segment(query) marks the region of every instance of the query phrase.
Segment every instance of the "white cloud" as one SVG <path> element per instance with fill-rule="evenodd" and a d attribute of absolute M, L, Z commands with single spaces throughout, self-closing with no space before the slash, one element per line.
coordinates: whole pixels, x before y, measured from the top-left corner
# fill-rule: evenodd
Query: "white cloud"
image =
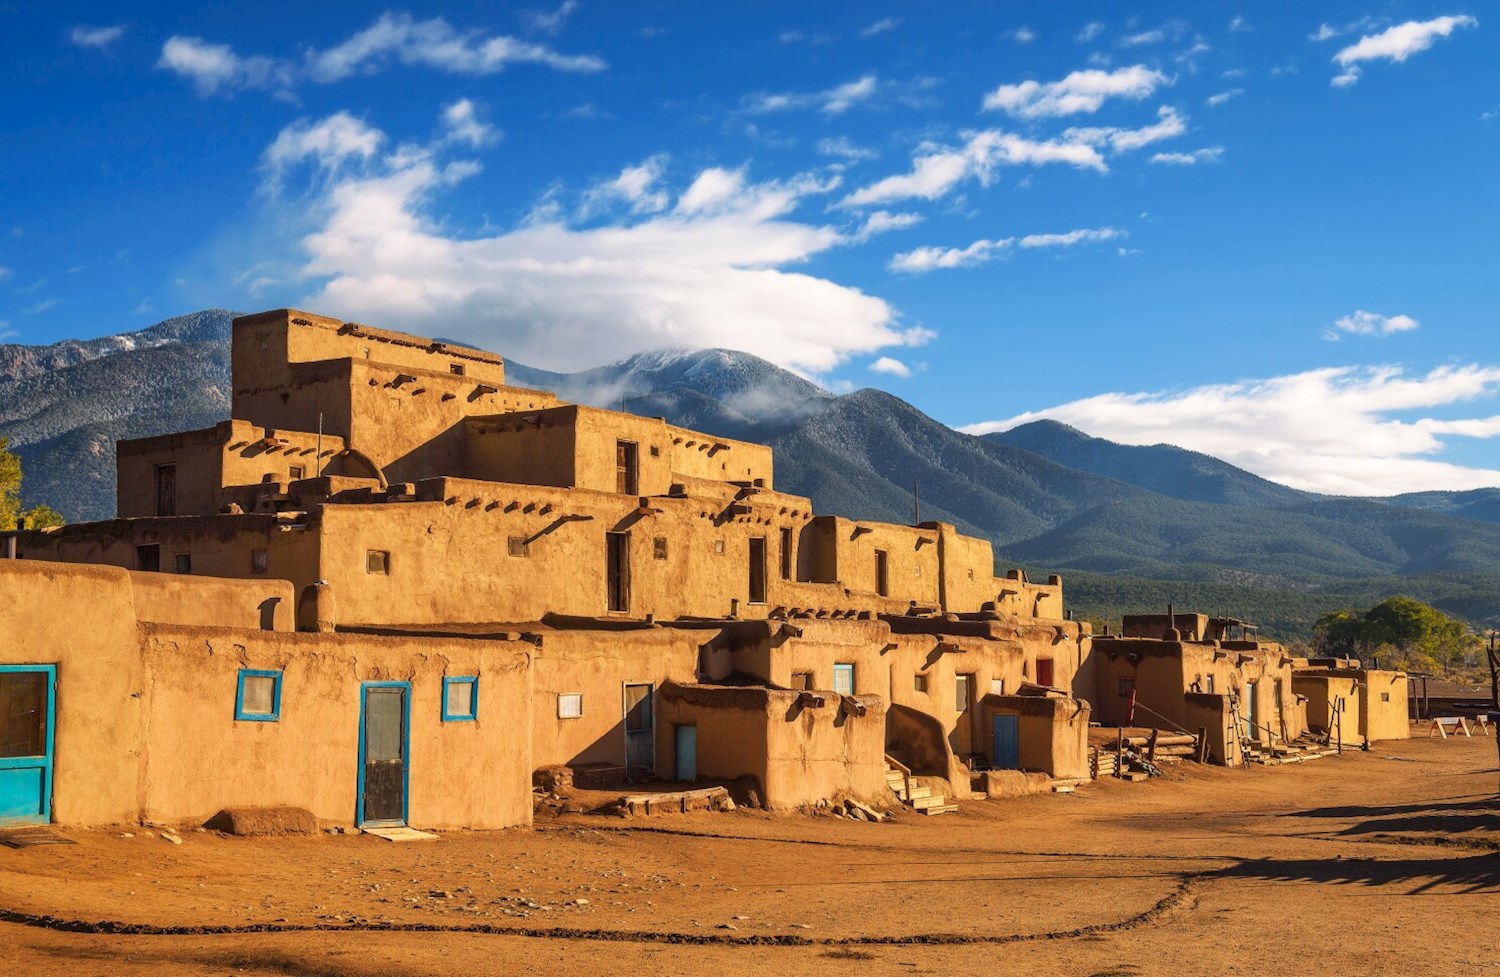
<path fill-rule="evenodd" d="M 883 210 L 878 210 L 869 214 L 863 223 L 853 236 L 853 240 L 860 242 L 866 241 L 879 234 L 909 228 L 922 222 L 925 218 L 918 213 L 904 212 L 893 213 Z"/>
<path fill-rule="evenodd" d="M 1233 32 L 1247 32 L 1252 29 L 1248 24 L 1244 17 L 1240 15 L 1236 15 L 1231 20 L 1229 24 L 1229 30 Z"/>
<path fill-rule="evenodd" d="M 617 177 L 593 188 L 585 194 L 585 216 L 612 202 L 624 202 L 630 211 L 637 214 L 661 212 L 669 205 L 669 193 L 660 184 L 665 171 L 668 156 L 659 153 L 637 165 L 624 167 Z"/>
<path fill-rule="evenodd" d="M 1205 101 L 1208 106 L 1212 107 L 1216 107 L 1244 94 L 1244 90 L 1240 88 L 1234 88 L 1208 97 Z"/>
<path fill-rule="evenodd" d="M 901 22 L 901 18 L 885 18 L 869 25 L 860 31 L 860 35 L 864 37 L 872 37 L 895 29 Z"/>
<path fill-rule="evenodd" d="M 872 362 L 868 367 L 871 371 L 905 378 L 910 376 L 912 371 L 904 362 L 888 356 L 882 356 Z"/>
<path fill-rule="evenodd" d="M 299 241 L 305 260 L 297 272 L 312 288 L 297 300 L 329 314 L 466 341 L 550 369 L 578 369 L 648 349 L 675 346 L 738 347 L 807 374 L 825 373 L 849 358 L 924 343 L 933 333 L 905 324 L 884 300 L 794 267 L 849 240 L 840 228 L 797 218 L 794 211 L 830 191 L 837 183 L 811 174 L 784 181 L 753 182 L 744 170 L 708 169 L 696 175 L 685 190 L 668 190 L 675 203 L 662 211 L 598 227 L 577 228 L 558 216 L 563 210 L 541 205 L 530 220 L 512 229 L 472 234 L 449 228 L 451 218 L 435 211 L 444 189 L 475 170 L 442 165 L 439 144 L 425 150 L 391 154 L 314 187 L 312 204 L 297 202 L 312 227 Z M 659 190 L 657 179 L 621 174 L 642 199 Z"/>
<path fill-rule="evenodd" d="M 1170 83 L 1165 74 L 1141 65 L 1135 65 L 1110 72 L 1094 69 L 1074 71 L 1061 80 L 1044 84 L 1031 80 L 1015 84 L 1002 85 L 984 97 L 982 105 L 984 110 L 1002 110 L 1013 117 L 1029 119 L 1095 112 L 1110 98 L 1123 98 L 1139 101 L 1151 95 L 1157 87 Z"/>
<path fill-rule="evenodd" d="M 1322 42 L 1341 35 L 1341 31 L 1323 22 L 1315 33 L 1309 35 L 1309 40 L 1316 42 Z"/>
<path fill-rule="evenodd" d="M 535 31 L 556 35 L 565 24 L 568 18 L 575 12 L 579 5 L 577 0 L 566 0 L 557 9 L 550 11 L 542 11 L 532 10 L 523 12 L 521 16 L 529 28 Z"/>
<path fill-rule="evenodd" d="M 1417 330 L 1421 324 L 1411 316 L 1403 315 L 1387 316 L 1363 310 L 1357 310 L 1353 313 L 1342 317 L 1334 321 L 1333 328 L 1325 331 L 1322 338 L 1334 342 L 1338 341 L 1341 333 L 1356 335 L 1375 335 L 1384 336 L 1399 332 Z"/>
<path fill-rule="evenodd" d="M 1402 419 L 1402 415 L 1439 409 L 1451 414 L 1456 406 L 1500 395 L 1500 367 L 1462 365 L 1441 367 L 1423 375 L 1409 375 L 1399 366 L 1330 367 L 1284 376 L 1197 387 L 1182 391 L 1141 393 L 1110 392 L 1004 420 L 971 425 L 962 430 L 977 434 L 1003 430 L 1045 417 L 1073 425 L 1093 435 L 1128 444 L 1170 443 L 1216 456 L 1269 479 L 1303 489 L 1346 495 L 1383 495 L 1430 489 L 1464 489 L 1500 485 L 1500 470 L 1463 467 L 1437 459 L 1446 446 L 1442 436 L 1500 437 L 1500 416 Z"/>
<path fill-rule="evenodd" d="M 285 63 L 266 57 L 240 57 L 228 45 L 208 43 L 200 38 L 174 35 L 164 43 L 157 67 L 171 71 L 191 81 L 201 96 L 211 95 L 221 88 L 255 89 L 288 86 L 294 77 L 291 67 Z"/>
<path fill-rule="evenodd" d="M 0 265 L 0 281 L 9 280 L 13 275 L 12 269 Z"/>
<path fill-rule="evenodd" d="M 470 99 L 464 98 L 448 106 L 443 110 L 442 119 L 450 140 L 465 143 L 472 147 L 477 148 L 487 144 L 498 138 L 498 133 L 493 127 L 479 119 L 476 106 Z"/>
<path fill-rule="evenodd" d="M 1078 229 L 1064 233 L 1032 234 L 1020 238 L 986 239 L 978 240 L 963 248 L 922 247 L 893 256 L 888 264 L 889 270 L 917 274 L 936 270 L 972 267 L 1000 258 L 1016 247 L 1027 249 L 1069 247 L 1084 243 L 1110 240 L 1123 236 L 1123 232 L 1113 227 Z"/>
<path fill-rule="evenodd" d="M 1029 44 L 1036 40 L 1038 36 L 1037 33 L 1028 27 L 1023 25 L 1008 32 L 1008 36 L 1015 42 L 1021 44 Z"/>
<path fill-rule="evenodd" d="M 1337 87 L 1347 87 L 1357 82 L 1361 74 L 1361 62 L 1382 59 L 1400 63 L 1412 56 L 1428 49 L 1440 38 L 1446 38 L 1459 28 L 1478 26 L 1477 18 L 1466 15 L 1440 17 L 1425 21 L 1409 21 L 1389 28 L 1379 34 L 1365 35 L 1357 42 L 1340 50 L 1332 59 L 1344 70 L 1331 81 Z"/>
<path fill-rule="evenodd" d="M 839 114 L 859 103 L 867 101 L 875 95 L 879 87 L 878 79 L 873 73 L 823 91 L 810 92 L 757 93 L 744 98 L 744 111 L 757 114 L 813 108 L 830 115 Z"/>
<path fill-rule="evenodd" d="M 1097 150 L 1084 142 L 1033 141 L 999 129 L 968 134 L 964 145 L 944 148 L 927 142 L 918 148 L 910 172 L 884 178 L 849 195 L 840 203 L 845 206 L 860 206 L 911 198 L 938 199 L 964 179 L 978 179 L 982 185 L 989 185 L 998 165 L 1041 165 L 1057 163 L 1104 172 L 1108 169 Z"/>
<path fill-rule="evenodd" d="M 1090 229 L 1076 229 L 1065 233 L 1033 234 L 1021 238 L 1019 245 L 1023 248 L 1070 247 L 1078 244 L 1110 240 L 1123 236 L 1123 231 L 1113 227 L 1103 227 Z"/>
<path fill-rule="evenodd" d="M 158 66 L 192 80 L 201 95 L 210 95 L 221 89 L 288 89 L 304 81 L 332 83 L 358 75 L 376 74 L 393 63 L 423 67 L 450 74 L 483 75 L 498 73 L 511 64 L 533 63 L 568 72 L 597 72 L 608 67 L 598 56 L 562 54 L 551 47 L 503 35 L 486 35 L 478 31 L 459 31 L 439 17 L 419 22 L 406 13 L 384 13 L 368 27 L 330 49 L 307 51 L 301 62 L 266 56 L 239 56 L 228 44 L 212 44 L 195 37 L 173 36 L 164 43 Z"/>
<path fill-rule="evenodd" d="M 121 25 L 98 27 L 80 26 L 73 27 L 69 36 L 72 43 L 80 48 L 106 49 L 124 34 L 125 28 Z"/>
<path fill-rule="evenodd" d="M 822 155 L 838 157 L 852 162 L 876 158 L 879 154 L 873 150 L 856 145 L 846 136 L 839 137 L 820 139 L 816 146 L 817 152 Z"/>
<path fill-rule="evenodd" d="M 1105 29 L 1105 24 L 1100 21 L 1093 21 L 1084 25 L 1075 37 L 1075 40 L 1080 43 L 1088 43 L 1099 37 Z"/>
<path fill-rule="evenodd" d="M 1169 106 L 1163 106 L 1158 111 L 1158 122 L 1136 129 L 1129 129 L 1114 127 L 1078 127 L 1065 130 L 1064 139 L 1070 142 L 1090 146 L 1106 146 L 1115 153 L 1126 152 L 1142 148 L 1153 143 L 1183 135 L 1187 130 L 1187 119 Z"/>
<path fill-rule="evenodd" d="M 1150 158 L 1150 163 L 1173 165 L 1195 165 L 1199 163 L 1215 163 L 1220 161 L 1224 153 L 1224 147 L 1219 146 L 1201 148 L 1188 153 L 1174 152 L 1156 153 Z"/>
<path fill-rule="evenodd" d="M 980 239 L 964 248 L 947 248 L 927 246 L 895 255 L 888 264 L 889 270 L 917 274 L 935 270 L 971 267 L 988 262 L 1011 248 L 1015 242 L 1014 237 L 996 240 Z"/>
<path fill-rule="evenodd" d="M 1121 38 L 1119 44 L 1123 47 L 1133 47 L 1157 44 L 1167 39 L 1168 33 L 1164 28 L 1158 28 L 1128 35 Z"/>
<path fill-rule="evenodd" d="M 352 159 L 368 162 L 379 149 L 385 134 L 343 111 L 319 120 L 301 119 L 284 128 L 263 154 L 263 165 L 269 172 L 269 182 L 274 187 L 279 183 L 285 170 L 294 164 L 311 159 L 323 171 L 332 173 Z"/>

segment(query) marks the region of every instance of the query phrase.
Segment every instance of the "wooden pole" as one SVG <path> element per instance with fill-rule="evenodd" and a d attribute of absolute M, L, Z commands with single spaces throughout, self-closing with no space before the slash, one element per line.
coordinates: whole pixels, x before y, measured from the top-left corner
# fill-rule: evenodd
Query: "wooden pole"
<path fill-rule="evenodd" d="M 1198 761 L 1201 765 L 1207 762 L 1208 750 L 1208 746 L 1206 738 L 1207 727 L 1200 727 L 1198 733 Z"/>
<path fill-rule="evenodd" d="M 1117 778 L 1123 777 L 1123 755 L 1125 735 L 1123 726 L 1118 728 L 1116 774 Z"/>

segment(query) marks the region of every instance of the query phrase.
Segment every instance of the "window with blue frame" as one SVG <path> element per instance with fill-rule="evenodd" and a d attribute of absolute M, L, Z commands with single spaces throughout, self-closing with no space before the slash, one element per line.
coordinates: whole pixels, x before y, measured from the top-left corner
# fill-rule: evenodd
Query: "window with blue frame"
<path fill-rule="evenodd" d="M 453 676 L 443 678 L 443 721 L 474 721 L 477 715 L 477 676 Z"/>
<path fill-rule="evenodd" d="M 238 682 L 235 706 L 235 720 L 242 721 L 275 722 L 279 720 L 282 685 L 282 672 L 277 670 L 241 669 L 238 674 Z"/>

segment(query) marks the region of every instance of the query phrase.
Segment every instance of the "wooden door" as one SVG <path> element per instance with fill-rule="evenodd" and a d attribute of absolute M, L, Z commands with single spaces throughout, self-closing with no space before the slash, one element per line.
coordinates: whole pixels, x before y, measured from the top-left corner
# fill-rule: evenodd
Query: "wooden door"
<path fill-rule="evenodd" d="M 1017 715 L 996 714 L 993 718 L 991 761 L 992 768 L 1011 770 L 1019 768 L 1019 724 Z"/>
<path fill-rule="evenodd" d="M 360 747 L 360 798 L 357 819 L 361 825 L 398 825 L 406 823 L 408 803 L 409 684 L 404 683 L 366 683 L 363 688 Z"/>
<path fill-rule="evenodd" d="M 654 745 L 653 686 L 650 682 L 624 685 L 624 721 L 627 779 L 647 779 L 654 776 Z"/>
<path fill-rule="evenodd" d="M 679 725 L 675 727 L 674 736 L 676 781 L 689 782 L 697 779 L 696 755 L 697 738 L 695 725 Z"/>

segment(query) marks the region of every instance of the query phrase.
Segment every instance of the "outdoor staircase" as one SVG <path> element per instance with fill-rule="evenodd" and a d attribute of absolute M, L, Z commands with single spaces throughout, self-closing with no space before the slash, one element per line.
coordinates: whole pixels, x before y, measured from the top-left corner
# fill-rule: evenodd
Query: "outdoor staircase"
<path fill-rule="evenodd" d="M 1307 737 L 1300 737 L 1291 743 L 1276 739 L 1269 743 L 1265 743 L 1247 738 L 1241 738 L 1242 753 L 1245 762 L 1263 765 L 1272 765 L 1301 762 L 1319 758 L 1337 753 L 1337 749 Z"/>
<path fill-rule="evenodd" d="M 892 766 L 889 757 L 886 774 L 888 784 L 895 795 L 906 805 L 925 815 L 933 816 L 958 811 L 958 805 L 947 802 L 944 796 L 935 792 L 932 788 L 911 785 L 908 771 Z"/>

